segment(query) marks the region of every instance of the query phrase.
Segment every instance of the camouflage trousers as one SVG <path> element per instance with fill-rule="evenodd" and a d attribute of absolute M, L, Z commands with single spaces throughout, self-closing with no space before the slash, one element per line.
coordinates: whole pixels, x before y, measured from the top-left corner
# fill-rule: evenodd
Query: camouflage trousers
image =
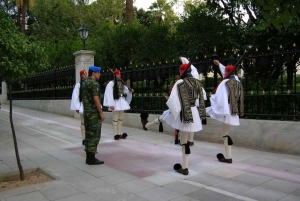
<path fill-rule="evenodd" d="M 101 135 L 101 128 L 102 124 L 100 116 L 98 113 L 92 112 L 84 111 L 85 133 L 85 143 L 84 141 L 85 148 L 85 152 L 94 153 L 98 152 L 97 151 L 97 146 L 99 143 Z"/>

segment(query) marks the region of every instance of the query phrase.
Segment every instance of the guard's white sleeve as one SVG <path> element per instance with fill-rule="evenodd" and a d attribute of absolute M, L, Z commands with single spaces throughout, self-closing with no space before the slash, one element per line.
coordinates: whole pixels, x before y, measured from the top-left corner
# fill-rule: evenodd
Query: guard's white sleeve
<path fill-rule="evenodd" d="M 191 66 L 191 73 L 194 78 L 198 80 L 200 79 L 199 73 L 198 72 L 196 68 L 192 65 Z"/>
<path fill-rule="evenodd" d="M 178 93 L 177 85 L 182 82 L 184 81 L 181 79 L 177 81 L 174 85 L 172 89 L 172 91 L 168 100 L 166 103 L 169 108 L 174 119 L 177 119 L 178 115 L 179 115 L 181 110 L 181 106 Z"/>
<path fill-rule="evenodd" d="M 189 61 L 186 57 L 181 57 L 182 64 L 186 64 L 190 62 Z"/>
<path fill-rule="evenodd" d="M 226 73 L 225 70 L 225 66 L 223 64 L 219 63 L 219 68 L 223 78 L 224 78 Z"/>
<path fill-rule="evenodd" d="M 104 94 L 103 106 L 110 107 L 110 106 L 114 106 L 115 102 L 114 103 L 113 91 L 114 81 L 111 81 L 107 84 Z"/>
<path fill-rule="evenodd" d="M 132 97 L 132 92 L 131 94 L 127 86 L 124 85 L 124 94 L 126 94 L 126 98 L 125 98 L 129 105 L 131 103 Z"/>
<path fill-rule="evenodd" d="M 81 104 L 79 100 L 79 95 L 80 83 L 76 83 L 76 84 L 74 88 L 72 93 L 72 97 L 71 101 L 70 110 L 76 111 L 74 110 L 80 110 Z"/>

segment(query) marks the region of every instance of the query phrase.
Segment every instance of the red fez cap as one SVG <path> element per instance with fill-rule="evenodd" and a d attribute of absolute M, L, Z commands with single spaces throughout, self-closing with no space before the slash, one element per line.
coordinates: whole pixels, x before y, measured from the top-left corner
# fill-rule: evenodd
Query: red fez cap
<path fill-rule="evenodd" d="M 182 70 L 184 70 L 190 66 L 189 63 L 185 63 L 187 64 L 182 64 L 179 69 Z"/>
<path fill-rule="evenodd" d="M 116 69 L 113 73 L 115 75 L 122 73 L 120 71 Z"/>
<path fill-rule="evenodd" d="M 80 73 L 80 75 L 82 75 L 86 74 L 86 71 L 85 70 L 81 70 Z"/>
<path fill-rule="evenodd" d="M 225 72 L 226 70 L 224 79 L 228 78 L 234 71 L 235 69 L 235 67 L 231 65 L 227 65 L 225 68 Z"/>

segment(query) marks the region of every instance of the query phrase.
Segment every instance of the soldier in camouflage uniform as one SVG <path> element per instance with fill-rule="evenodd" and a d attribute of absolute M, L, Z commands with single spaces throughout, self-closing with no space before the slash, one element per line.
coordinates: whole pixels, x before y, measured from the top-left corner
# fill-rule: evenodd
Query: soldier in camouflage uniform
<path fill-rule="evenodd" d="M 86 164 L 90 165 L 94 165 L 103 164 L 104 162 L 95 158 L 95 154 L 97 151 L 97 146 L 100 140 L 101 135 L 101 131 L 102 121 L 104 121 L 105 117 L 103 113 L 102 108 L 100 101 L 100 97 L 99 84 L 97 81 L 100 77 L 100 72 L 101 68 L 94 66 L 89 66 L 88 78 L 85 82 L 82 87 L 82 95 L 84 111 L 84 115 L 85 129 L 86 135 L 84 144 L 86 153 Z"/>

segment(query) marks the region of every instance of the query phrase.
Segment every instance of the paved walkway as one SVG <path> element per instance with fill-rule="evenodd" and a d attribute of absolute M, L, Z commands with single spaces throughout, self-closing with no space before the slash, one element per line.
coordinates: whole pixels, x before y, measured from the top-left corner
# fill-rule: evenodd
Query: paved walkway
<path fill-rule="evenodd" d="M 215 156 L 218 152 L 224 152 L 223 145 L 196 141 L 190 156 L 189 176 L 185 176 L 177 173 L 173 169 L 173 165 L 177 162 L 181 163 L 181 146 L 174 145 L 172 136 L 127 127 L 123 128 L 129 135 L 127 140 L 114 141 L 110 124 L 103 124 L 101 141 L 98 147 L 97 158 L 105 161 L 105 165 L 92 166 L 86 165 L 84 149 L 81 144 L 80 123 L 78 119 L 16 107 L 14 107 L 13 118 L 18 140 L 19 151 L 24 171 L 40 167 L 58 179 L 49 182 L 0 192 L 0 201 L 137 201 L 242 201 L 273 201 L 277 200 L 284 201 L 300 201 L 300 157 L 266 152 L 241 148 L 233 146 L 233 164 L 225 164 L 218 162 Z M 0 111 L 0 175 L 6 175 L 13 172 L 18 172 L 9 120 L 8 105 L 2 105 L 3 107 Z"/>

